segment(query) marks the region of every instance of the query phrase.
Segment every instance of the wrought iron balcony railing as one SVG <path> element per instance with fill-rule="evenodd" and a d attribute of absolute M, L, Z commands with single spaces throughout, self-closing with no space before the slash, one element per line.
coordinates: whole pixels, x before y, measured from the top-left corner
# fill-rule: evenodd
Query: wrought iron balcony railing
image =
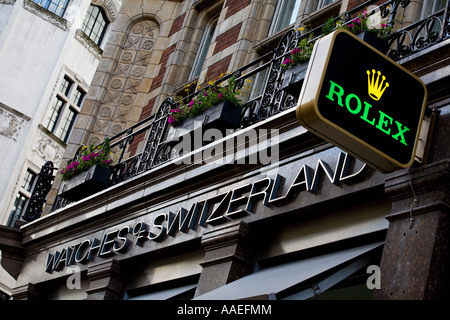
<path fill-rule="evenodd" d="M 285 70 L 281 63 L 289 53 L 303 38 L 316 39 L 321 36 L 322 25 L 304 34 L 295 29 L 288 30 L 280 40 L 277 48 L 232 73 L 236 77 L 235 90 L 239 90 L 247 79 L 264 80 L 261 93 L 253 97 L 243 105 L 240 129 L 245 128 L 295 106 L 298 98 L 288 94 L 281 89 Z M 109 183 L 110 187 L 131 178 L 170 160 L 178 155 L 174 153 L 171 146 L 165 142 L 169 124 L 167 120 L 171 109 L 176 108 L 176 103 L 173 98 L 168 98 L 160 106 L 156 113 L 124 131 L 111 138 L 111 145 L 119 155 L 118 162 L 114 165 Z M 378 12 L 382 18 L 388 19 L 388 23 L 394 28 L 394 32 L 387 38 L 388 48 L 384 54 L 397 61 L 450 38 L 449 0 L 446 1 L 445 7 L 403 28 L 398 27 L 403 17 L 399 17 L 400 8 L 407 9 L 410 4 L 409 0 L 390 0 L 374 8 L 369 14 Z M 350 21 L 357 13 L 379 1 L 368 1 L 334 19 L 336 20 Z M 140 153 L 130 154 L 130 145 L 138 139 L 145 141 L 144 147 Z M 53 210 L 63 207 L 69 202 L 59 196 L 54 203 Z M 231 75 L 220 78 L 225 82 Z M 34 212 L 33 217 L 40 216 Z M 197 94 L 197 92 L 187 98 Z"/>

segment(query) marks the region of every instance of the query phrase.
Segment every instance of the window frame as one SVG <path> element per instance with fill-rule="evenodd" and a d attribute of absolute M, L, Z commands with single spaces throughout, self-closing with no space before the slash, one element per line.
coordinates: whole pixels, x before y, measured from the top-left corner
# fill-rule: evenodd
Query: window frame
<path fill-rule="evenodd" d="M 56 137 L 63 142 L 67 144 L 75 122 L 77 117 L 81 110 L 82 105 L 86 96 L 87 92 L 86 88 L 74 77 L 69 76 L 67 73 L 64 73 L 58 86 L 59 90 L 55 94 L 50 107 L 43 122 L 43 126 Z"/>
<path fill-rule="evenodd" d="M 291 8 L 288 6 L 292 4 L 293 0 L 279 0 L 276 7 L 269 30 L 269 36 L 270 36 L 278 32 L 295 23 L 299 12 L 302 0 L 295 0 L 294 6 L 292 8 L 291 14 L 288 21 L 283 20 L 289 15 L 285 15 L 287 14 Z"/>
<path fill-rule="evenodd" d="M 31 193 L 37 181 L 38 174 L 29 168 L 28 167 L 22 179 L 22 181 L 15 199 L 7 221 L 6 225 L 13 228 L 17 221 L 19 221 L 24 213 L 27 206 L 31 197 Z"/>
<path fill-rule="evenodd" d="M 31 0 L 32 2 L 46 10 L 60 17 L 63 17 L 67 9 L 70 2 L 70 0 Z M 60 4 L 63 3 L 62 7 Z"/>
<path fill-rule="evenodd" d="M 319 10 L 324 7 L 333 3 L 334 2 L 338 1 L 336 0 L 319 0 L 317 4 L 317 9 L 315 10 Z"/>
<path fill-rule="evenodd" d="M 101 45 L 107 30 L 108 26 L 110 23 L 107 16 L 105 9 L 98 5 L 90 4 L 83 21 L 80 29 L 90 40 L 98 46 Z M 98 10 L 95 15 L 90 11 Z M 103 19 L 99 20 L 100 16 Z"/>
<path fill-rule="evenodd" d="M 188 80 L 191 81 L 199 77 L 206 61 L 208 52 L 212 44 L 215 40 L 218 21 L 220 15 L 215 15 L 209 20 L 205 29 L 202 35 L 202 39 L 201 40 L 189 75 Z"/>

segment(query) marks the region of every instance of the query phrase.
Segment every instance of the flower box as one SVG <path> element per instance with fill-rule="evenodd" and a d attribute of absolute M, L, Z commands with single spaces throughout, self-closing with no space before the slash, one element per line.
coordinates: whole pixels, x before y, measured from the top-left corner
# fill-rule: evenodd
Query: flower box
<path fill-rule="evenodd" d="M 304 62 L 306 63 L 301 63 L 293 66 L 286 69 L 283 80 L 282 84 L 281 89 L 287 93 L 297 98 L 299 97 L 300 93 L 306 73 L 308 66 L 309 62 Z"/>
<path fill-rule="evenodd" d="M 61 183 L 59 196 L 60 196 L 70 201 L 77 201 L 82 199 L 88 196 L 100 191 L 106 187 L 112 170 L 108 167 L 97 165 L 93 165 L 88 169 L 66 180 Z"/>
<path fill-rule="evenodd" d="M 370 45 L 384 54 L 387 52 L 387 43 L 385 39 L 380 38 L 375 34 L 366 30 L 363 31 L 357 34 L 357 37 L 364 41 Z"/>
<path fill-rule="evenodd" d="M 182 123 L 175 126 L 171 126 L 166 140 L 168 143 L 175 144 L 181 141 L 181 137 L 188 135 L 191 135 L 191 143 L 195 142 L 194 141 L 193 131 L 197 130 L 201 130 L 201 137 L 203 143 L 203 133 L 209 129 L 218 129 L 225 137 L 227 129 L 235 129 L 239 127 L 240 123 L 242 107 L 238 107 L 228 100 L 225 100 L 207 109 L 202 113 L 192 117 L 185 119 Z"/>

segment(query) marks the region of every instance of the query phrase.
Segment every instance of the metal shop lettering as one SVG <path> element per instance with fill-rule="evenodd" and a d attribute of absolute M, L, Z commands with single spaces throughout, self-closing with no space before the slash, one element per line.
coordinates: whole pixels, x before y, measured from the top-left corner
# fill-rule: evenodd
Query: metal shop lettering
<path fill-rule="evenodd" d="M 144 246 L 147 241 L 163 241 L 169 237 L 174 237 L 180 233 L 187 233 L 189 229 L 193 230 L 198 226 L 205 228 L 209 225 L 217 225 L 235 219 L 240 219 L 247 215 L 256 213 L 255 207 L 259 203 L 267 207 L 275 206 L 280 207 L 287 204 L 302 191 L 307 191 L 315 195 L 319 190 L 319 182 L 325 175 L 334 186 L 341 183 L 350 184 L 354 183 L 367 172 L 368 167 L 365 163 L 357 172 L 349 172 L 350 156 L 342 151 L 339 155 L 334 171 L 325 161 L 319 159 L 314 170 L 308 165 L 301 166 L 296 176 L 289 185 L 285 185 L 285 178 L 278 174 L 273 178 L 266 177 L 256 181 L 239 186 L 226 192 L 191 204 L 190 208 L 179 207 L 177 210 L 159 213 L 149 222 L 139 221 L 132 226 L 119 227 L 104 234 L 101 238 L 86 239 L 73 246 L 69 246 L 53 253 L 48 254 L 45 268 L 46 272 L 60 271 L 66 266 L 77 264 L 84 264 L 92 260 L 97 256 L 103 258 L 116 254 L 125 253 L 131 245 Z"/>

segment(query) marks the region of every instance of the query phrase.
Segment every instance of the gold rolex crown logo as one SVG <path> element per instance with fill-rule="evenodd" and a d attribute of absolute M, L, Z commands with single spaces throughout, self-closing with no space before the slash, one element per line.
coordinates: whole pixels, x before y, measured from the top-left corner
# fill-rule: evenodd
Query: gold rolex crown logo
<path fill-rule="evenodd" d="M 380 80 L 381 72 L 379 71 L 375 71 L 373 68 L 371 73 L 368 69 L 367 71 L 368 79 L 368 93 L 371 98 L 375 100 L 379 100 L 383 94 L 387 87 L 389 87 L 389 83 L 385 82 L 386 78 L 384 75 L 381 78 L 381 83 Z M 376 73 L 377 75 L 375 79 L 375 77 Z"/>

